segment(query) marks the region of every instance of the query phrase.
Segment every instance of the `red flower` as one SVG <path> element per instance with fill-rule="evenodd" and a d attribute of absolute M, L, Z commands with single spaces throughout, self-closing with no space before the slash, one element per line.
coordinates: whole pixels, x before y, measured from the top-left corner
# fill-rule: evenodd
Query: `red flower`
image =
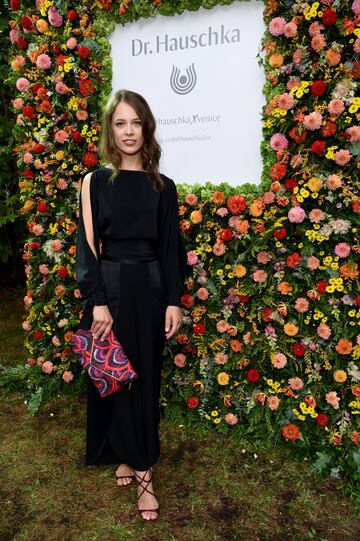
<path fill-rule="evenodd" d="M 294 253 L 288 256 L 286 260 L 287 266 L 290 268 L 294 269 L 299 265 L 303 258 L 302 257 L 298 252 L 294 252 Z"/>
<path fill-rule="evenodd" d="M 32 250 L 35 250 L 39 248 L 40 246 L 40 242 L 35 241 L 33 242 L 28 243 L 28 247 Z"/>
<path fill-rule="evenodd" d="M 96 93 L 95 92 L 95 88 L 94 90 L 92 83 L 90 79 L 84 79 L 86 80 L 81 80 L 79 83 L 79 89 L 81 94 L 86 97 L 87 96 L 91 93 L 92 94 Z"/>
<path fill-rule="evenodd" d="M 271 317 L 270 317 L 274 310 L 270 307 L 266 307 L 263 309 L 262 316 L 262 320 L 265 322 L 269 322 L 271 321 Z"/>
<path fill-rule="evenodd" d="M 287 191 L 291 192 L 292 193 L 295 187 L 299 186 L 298 185 L 297 181 L 294 179 L 290 178 L 285 180 L 284 185 Z"/>
<path fill-rule="evenodd" d="M 188 408 L 192 409 L 196 408 L 199 404 L 200 403 L 200 399 L 198 397 L 194 396 L 187 398 L 187 404 Z"/>
<path fill-rule="evenodd" d="M 317 284 L 317 291 L 321 294 L 325 294 L 326 292 L 327 283 L 323 280 L 319 280 Z"/>
<path fill-rule="evenodd" d="M 41 213 L 48 211 L 47 204 L 45 201 L 41 201 L 41 202 L 37 204 L 37 211 Z"/>
<path fill-rule="evenodd" d="M 318 425 L 323 427 L 327 426 L 330 420 L 329 416 L 328 415 L 324 413 L 320 413 L 315 419 L 315 421 Z"/>
<path fill-rule="evenodd" d="M 230 229 L 226 228 L 227 229 L 223 229 L 218 233 L 218 237 L 223 241 L 229 241 L 232 237 L 232 233 Z"/>
<path fill-rule="evenodd" d="M 63 66 L 68 57 L 67 55 L 63 55 L 61 54 L 56 57 L 56 64 L 59 66 Z"/>
<path fill-rule="evenodd" d="M 32 106 L 26 105 L 25 105 L 22 110 L 22 114 L 26 117 L 30 119 L 34 118 L 36 115 L 36 114 Z"/>
<path fill-rule="evenodd" d="M 193 326 L 193 332 L 198 335 L 203 334 L 205 331 L 205 326 L 201 323 L 194 323 Z"/>
<path fill-rule="evenodd" d="M 23 16 L 20 20 L 20 25 L 25 29 L 29 31 L 32 29 L 33 25 L 31 18 L 28 16 Z"/>
<path fill-rule="evenodd" d="M 38 330 L 34 332 L 33 337 L 35 340 L 40 341 L 43 337 L 44 336 L 42 332 Z"/>
<path fill-rule="evenodd" d="M 322 17 L 322 21 L 325 26 L 329 26 L 334 24 L 337 18 L 336 12 L 331 8 L 327 8 L 323 13 Z"/>
<path fill-rule="evenodd" d="M 326 149 L 326 145 L 325 142 L 321 141 L 316 141 L 311 145 L 310 149 L 313 153 L 319 156 L 320 156 L 324 153 Z"/>
<path fill-rule="evenodd" d="M 282 229 L 278 229 L 273 232 L 273 236 L 277 239 L 280 240 L 284 239 L 287 233 L 287 232 L 286 228 L 280 228 Z"/>
<path fill-rule="evenodd" d="M 352 208 L 354 212 L 360 212 L 360 197 L 358 197 L 353 201 L 352 202 Z"/>
<path fill-rule="evenodd" d="M 10 0 L 10 6 L 11 10 L 16 11 L 18 11 L 20 8 L 20 0 Z"/>
<path fill-rule="evenodd" d="M 86 60 L 90 56 L 91 52 L 89 48 L 84 46 L 80 46 L 77 51 L 78 56 L 82 59 Z"/>
<path fill-rule="evenodd" d="M 65 267 L 60 267 L 57 272 L 57 274 L 60 278 L 64 278 L 68 276 L 68 269 Z"/>
<path fill-rule="evenodd" d="M 360 306 L 360 295 L 357 295 L 356 299 L 355 297 L 355 302 L 357 306 Z"/>
<path fill-rule="evenodd" d="M 305 349 L 303 345 L 299 343 L 296 343 L 293 347 L 292 349 L 294 354 L 299 357 L 301 357 L 304 355 L 305 351 Z"/>
<path fill-rule="evenodd" d="M 285 176 L 287 167 L 286 166 L 286 165 L 279 163 L 275 163 L 272 167 L 270 173 L 270 177 L 274 180 L 280 180 Z"/>
<path fill-rule="evenodd" d="M 39 106 L 39 110 L 45 113 L 51 113 L 52 111 L 52 105 L 49 100 L 45 99 L 46 100 L 43 100 Z"/>
<path fill-rule="evenodd" d="M 233 196 L 229 196 L 227 200 L 227 206 L 230 211 L 233 215 L 238 215 L 240 214 L 246 209 L 247 205 L 246 200 L 243 196 L 239 195 L 235 195 Z"/>
<path fill-rule="evenodd" d="M 289 424 L 284 425 L 281 430 L 282 432 L 282 436 L 283 436 L 285 440 L 291 441 L 295 441 L 300 438 L 301 434 L 300 430 L 297 425 L 296 425 L 292 423 L 287 423 Z"/>
<path fill-rule="evenodd" d="M 67 19 L 71 21 L 72 21 L 76 19 L 78 15 L 76 11 L 77 10 L 71 9 L 70 9 L 67 14 Z"/>
<path fill-rule="evenodd" d="M 325 120 L 324 124 L 321 129 L 321 133 L 324 137 L 328 137 L 332 136 L 336 133 L 337 129 L 336 123 L 333 122 L 329 120 Z"/>
<path fill-rule="evenodd" d="M 43 152 L 45 148 L 43 144 L 39 143 L 35 143 L 33 146 L 33 151 L 37 154 L 41 153 Z"/>
<path fill-rule="evenodd" d="M 325 93 L 326 89 L 326 87 L 325 83 L 321 80 L 317 80 L 313 82 L 311 86 L 311 91 L 313 95 L 320 96 Z"/>
<path fill-rule="evenodd" d="M 26 40 L 21 37 L 19 37 L 16 42 L 16 43 L 22 50 L 26 50 L 28 48 L 28 44 Z"/>
<path fill-rule="evenodd" d="M 23 173 L 24 177 L 28 180 L 29 180 L 33 179 L 35 175 L 33 171 L 30 169 L 25 169 Z"/>
<path fill-rule="evenodd" d="M 74 131 L 72 135 L 72 138 L 74 142 L 78 143 L 82 143 L 84 141 L 84 137 L 82 137 L 80 131 Z"/>
<path fill-rule="evenodd" d="M 299 130 L 299 126 L 293 126 L 289 132 L 289 136 L 298 144 L 301 144 L 305 142 L 308 136 L 308 130 L 303 130 L 300 134 Z"/>
<path fill-rule="evenodd" d="M 96 166 L 98 162 L 97 156 L 92 152 L 86 152 L 84 155 L 82 160 L 84 165 L 88 168 L 91 168 Z"/>
<path fill-rule="evenodd" d="M 43 85 L 40 83 L 38 82 L 33 85 L 32 86 L 31 88 L 35 95 L 36 93 L 37 95 L 38 90 L 41 88 L 43 88 Z"/>
<path fill-rule="evenodd" d="M 242 303 L 246 303 L 250 300 L 250 296 L 248 295 L 239 295 L 238 297 L 240 302 Z"/>
<path fill-rule="evenodd" d="M 258 382 L 260 378 L 260 374 L 258 370 L 256 369 L 250 369 L 247 373 L 247 377 L 250 382 L 254 383 Z"/>

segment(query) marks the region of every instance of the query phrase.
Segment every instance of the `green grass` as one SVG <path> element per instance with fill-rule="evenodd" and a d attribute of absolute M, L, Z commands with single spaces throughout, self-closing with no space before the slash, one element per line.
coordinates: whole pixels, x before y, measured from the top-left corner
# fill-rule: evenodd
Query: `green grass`
<path fill-rule="evenodd" d="M 145 522 L 136 511 L 136 489 L 134 485 L 122 488 L 116 486 L 113 466 L 90 467 L 84 465 L 86 397 L 60 397 L 44 406 L 35 417 L 29 416 L 19 394 L 0 397 L 0 422 L 1 438 L 0 467 L 2 474 L 0 489 L 0 541 L 235 541 L 336 541 L 354 541 L 360 538 L 360 519 L 350 501 L 343 496 L 344 481 L 328 478 L 316 481 L 305 462 L 296 462 L 287 457 L 285 448 L 257 451 L 256 459 L 250 442 L 236 443 L 217 433 L 201 433 L 163 419 L 160 426 L 161 458 L 154 470 L 154 489 L 161 507 L 160 518 L 155 522 Z M 23 309 L 20 289 L 4 290 L 0 311 L 1 363 L 11 365 L 27 358 L 21 344 L 25 333 L 20 329 Z"/>

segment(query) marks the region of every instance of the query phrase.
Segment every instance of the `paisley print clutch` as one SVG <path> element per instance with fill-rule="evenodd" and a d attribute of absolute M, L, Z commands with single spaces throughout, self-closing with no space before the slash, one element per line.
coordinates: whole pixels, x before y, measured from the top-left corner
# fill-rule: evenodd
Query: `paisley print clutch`
<path fill-rule="evenodd" d="M 138 379 L 138 375 L 124 351 L 112 329 L 106 339 L 102 341 L 98 338 L 94 338 L 91 330 L 78 329 L 74 334 L 70 342 L 73 350 L 77 356 L 79 362 L 89 375 L 101 396 L 105 397 L 120 390 L 129 384 L 129 389 L 133 380 Z"/>

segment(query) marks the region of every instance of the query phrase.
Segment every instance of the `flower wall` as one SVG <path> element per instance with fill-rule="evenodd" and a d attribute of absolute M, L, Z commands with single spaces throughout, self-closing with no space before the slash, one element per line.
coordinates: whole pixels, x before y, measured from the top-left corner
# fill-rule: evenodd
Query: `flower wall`
<path fill-rule="evenodd" d="M 262 42 L 262 62 L 266 76 L 262 152 L 264 168 L 260 187 L 237 188 L 227 185 L 178 185 L 181 227 L 187 249 L 189 270 L 182 302 L 185 324 L 167 345 L 161 401 L 166 415 L 194 420 L 221 431 L 240 431 L 263 441 L 280 442 L 314 458 L 317 471 L 328 469 L 335 475 L 359 473 L 360 355 L 359 232 L 359 163 L 360 137 L 359 114 L 360 98 L 355 96 L 360 72 L 360 0 L 350 2 L 329 0 L 311 3 L 290 0 L 283 5 L 274 1 L 264 2 L 265 33 Z M 159 13 L 169 15 L 232 1 L 84 1 L 80 6 L 70 0 L 26 2 L 12 0 L 10 78 L 14 84 L 13 106 L 17 116 L 16 134 L 21 211 L 27 218 L 29 237 L 23 251 L 28 290 L 24 300 L 26 314 L 23 324 L 29 356 L 26 368 L 13 370 L 13 378 L 31 394 L 30 407 L 35 411 L 44 395 L 76 388 L 81 376 L 69 343 L 82 305 L 74 277 L 77 193 L 81 176 L 98 166 L 99 110 L 110 90 L 111 67 L 107 37 L 116 21 L 123 23 Z"/>

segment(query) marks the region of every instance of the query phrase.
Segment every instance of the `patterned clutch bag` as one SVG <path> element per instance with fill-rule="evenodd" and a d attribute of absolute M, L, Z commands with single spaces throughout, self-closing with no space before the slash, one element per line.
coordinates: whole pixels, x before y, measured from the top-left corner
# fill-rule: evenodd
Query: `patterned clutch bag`
<path fill-rule="evenodd" d="M 120 390 L 129 384 L 129 389 L 133 380 L 138 379 L 138 375 L 124 351 L 112 329 L 106 339 L 102 341 L 98 338 L 94 338 L 91 330 L 78 329 L 74 334 L 70 342 L 73 350 L 77 356 L 79 362 L 89 375 L 101 396 L 105 397 Z"/>

